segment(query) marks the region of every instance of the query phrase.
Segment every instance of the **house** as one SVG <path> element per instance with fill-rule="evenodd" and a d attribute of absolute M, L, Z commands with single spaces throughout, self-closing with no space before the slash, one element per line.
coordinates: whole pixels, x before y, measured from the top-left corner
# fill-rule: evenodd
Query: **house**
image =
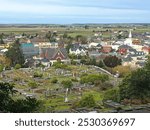
<path fill-rule="evenodd" d="M 32 43 L 22 43 L 21 46 L 21 48 L 25 58 L 30 58 L 39 54 L 39 48 L 34 46 L 34 44 Z"/>
<path fill-rule="evenodd" d="M 140 45 L 141 43 L 142 42 L 138 39 L 134 39 L 132 42 L 133 45 Z"/>
<path fill-rule="evenodd" d="M 96 46 L 100 43 L 91 42 L 93 43 L 89 43 L 89 48 L 96 48 Z"/>
<path fill-rule="evenodd" d="M 90 58 L 97 58 L 101 56 L 101 53 L 97 52 L 99 51 L 94 50 L 93 51 L 89 51 L 88 54 Z"/>
<path fill-rule="evenodd" d="M 129 56 L 136 62 L 143 59 L 145 57 L 145 53 L 142 51 L 133 51 L 127 55 Z"/>
<path fill-rule="evenodd" d="M 148 55 L 149 53 L 150 55 L 150 46 L 144 46 L 142 49 L 143 52 Z"/>
<path fill-rule="evenodd" d="M 81 46 L 78 44 L 73 44 L 73 47 L 69 49 L 69 54 L 72 54 L 79 55 L 83 56 L 87 54 L 85 49 Z"/>
<path fill-rule="evenodd" d="M 44 43 L 48 43 L 50 41 L 47 39 L 37 37 L 33 37 L 35 38 L 30 39 L 30 42 L 34 44 L 37 44 L 42 43 L 40 44 Z"/>
<path fill-rule="evenodd" d="M 41 60 L 42 59 L 48 59 L 45 61 L 49 60 L 49 63 L 50 61 L 53 65 L 54 62 L 60 61 L 64 62 L 68 62 L 71 60 L 69 60 L 67 52 L 65 48 L 40 48 L 40 52 L 39 52 Z"/>
<path fill-rule="evenodd" d="M 120 45 L 121 44 L 117 44 L 115 43 L 111 45 L 113 50 L 117 51 Z"/>
<path fill-rule="evenodd" d="M 130 46 L 126 45 L 122 45 L 118 47 L 118 53 L 122 55 L 124 55 L 128 53 L 130 51 L 135 50 Z"/>
<path fill-rule="evenodd" d="M 104 46 L 103 46 L 101 50 L 100 51 L 100 52 L 105 53 L 110 53 L 112 50 L 112 46 L 106 45 Z"/>
<path fill-rule="evenodd" d="M 125 66 L 130 66 L 134 63 L 132 63 L 133 59 L 129 56 L 125 56 L 127 57 L 122 58 L 122 65 Z"/>

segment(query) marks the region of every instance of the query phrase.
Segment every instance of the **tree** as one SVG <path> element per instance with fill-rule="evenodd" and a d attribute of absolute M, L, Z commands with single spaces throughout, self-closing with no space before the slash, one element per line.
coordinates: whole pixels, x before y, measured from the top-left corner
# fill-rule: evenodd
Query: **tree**
<path fill-rule="evenodd" d="M 103 68 L 105 66 L 102 60 L 100 60 L 97 65 L 98 67 Z"/>
<path fill-rule="evenodd" d="M 2 34 L 4 33 L 0 34 L 0 44 L 5 44 L 3 40 L 3 38 L 4 34 Z"/>
<path fill-rule="evenodd" d="M 119 86 L 120 90 L 120 98 L 121 100 L 126 99 L 138 99 L 142 101 L 143 101 L 147 98 L 150 98 L 150 71 L 145 69 L 146 68 L 141 68 L 143 69 L 139 69 L 135 71 L 134 71 L 126 77 L 124 78 L 122 82 Z"/>
<path fill-rule="evenodd" d="M 95 67 L 96 63 L 96 59 L 95 58 L 91 58 L 93 59 L 90 59 L 89 63 L 90 65 L 94 65 Z"/>
<path fill-rule="evenodd" d="M 71 89 L 73 85 L 72 81 L 68 80 L 65 80 L 61 82 L 64 88 L 66 88 Z"/>
<path fill-rule="evenodd" d="M 0 63 L 5 67 L 9 67 L 11 63 L 11 60 L 5 56 L 2 56 L 1 54 L 0 59 Z"/>
<path fill-rule="evenodd" d="M 56 42 L 56 36 L 57 36 L 56 32 L 52 32 L 50 31 L 46 34 L 46 38 L 51 42 Z"/>
<path fill-rule="evenodd" d="M 10 59 L 13 67 L 14 66 L 17 64 L 23 65 L 24 63 L 24 56 L 20 46 L 19 40 L 16 40 L 8 50 L 6 53 L 6 57 Z"/>
<path fill-rule="evenodd" d="M 120 98 L 119 100 L 119 88 L 118 87 L 116 88 L 112 88 L 106 91 L 105 91 L 103 100 L 112 100 L 118 102 L 119 102 Z"/>
<path fill-rule="evenodd" d="M 150 70 L 150 56 L 148 56 L 148 58 L 144 68 L 148 70 Z"/>
<path fill-rule="evenodd" d="M 33 98 L 19 99 L 13 99 L 13 96 L 17 91 L 14 90 L 14 85 L 7 83 L 2 83 L 1 81 L 0 86 L 0 111 L 3 112 L 21 113 L 29 112 L 33 112 L 37 110 L 39 106 L 40 102 Z"/>
<path fill-rule="evenodd" d="M 122 66 L 121 65 L 114 67 L 113 70 L 114 73 L 118 72 L 119 73 L 119 77 L 124 77 L 130 73 L 131 73 L 132 69 L 131 70 L 130 66 Z"/>
<path fill-rule="evenodd" d="M 106 66 L 109 67 L 113 68 L 117 66 L 117 65 L 121 65 L 121 61 L 122 63 L 121 59 L 117 58 L 119 57 L 113 56 L 106 56 L 104 60 L 103 61 Z"/>
<path fill-rule="evenodd" d="M 87 38 L 86 37 L 81 35 L 77 35 L 75 38 L 75 40 L 79 43 L 83 44 L 87 44 Z"/>
<path fill-rule="evenodd" d="M 0 64 L 0 72 L 2 72 L 4 67 L 4 66 Z"/>
<path fill-rule="evenodd" d="M 70 43 L 68 43 L 66 47 L 67 52 L 69 53 L 70 48 L 72 48 L 74 46 Z"/>

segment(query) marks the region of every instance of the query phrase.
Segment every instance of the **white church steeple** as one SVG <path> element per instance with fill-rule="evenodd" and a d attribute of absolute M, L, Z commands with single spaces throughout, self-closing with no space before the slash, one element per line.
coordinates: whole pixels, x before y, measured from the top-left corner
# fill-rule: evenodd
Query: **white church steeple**
<path fill-rule="evenodd" d="M 133 45 L 132 42 L 132 37 L 131 28 L 129 32 L 129 37 L 125 39 L 124 44 L 125 45 L 133 46 L 131 45 Z"/>
<path fill-rule="evenodd" d="M 132 35 L 131 30 L 130 28 L 129 37 L 130 38 L 132 38 Z"/>

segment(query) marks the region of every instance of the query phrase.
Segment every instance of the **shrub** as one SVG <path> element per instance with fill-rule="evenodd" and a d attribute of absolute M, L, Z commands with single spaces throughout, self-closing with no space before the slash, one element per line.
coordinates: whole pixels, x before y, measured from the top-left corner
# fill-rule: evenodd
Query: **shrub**
<path fill-rule="evenodd" d="M 130 66 L 118 66 L 114 68 L 113 69 L 113 70 L 115 74 L 118 70 L 119 73 L 120 78 L 121 77 L 125 77 L 127 74 L 131 73 L 132 69 L 131 70 Z"/>
<path fill-rule="evenodd" d="M 29 84 L 29 88 L 30 86 L 32 90 L 33 89 L 37 88 L 37 86 L 38 86 L 36 82 L 29 82 L 28 86 Z"/>
<path fill-rule="evenodd" d="M 99 81 L 104 82 L 108 80 L 110 78 L 106 75 L 102 74 L 90 74 L 86 76 L 82 76 L 80 81 L 82 84 L 86 83 L 90 83 L 95 84 L 96 81 Z"/>
<path fill-rule="evenodd" d="M 68 65 L 64 64 L 61 62 L 57 62 L 52 65 L 56 68 L 54 69 L 59 69 L 57 68 L 62 69 L 68 69 Z"/>
<path fill-rule="evenodd" d="M 16 69 L 20 69 L 21 67 L 21 65 L 20 64 L 16 64 L 14 68 Z"/>
<path fill-rule="evenodd" d="M 109 89 L 113 87 L 113 84 L 109 82 L 107 82 L 107 81 L 103 83 L 100 81 L 96 81 L 95 84 L 95 86 L 99 88 L 100 91 L 104 91 Z"/>
<path fill-rule="evenodd" d="M 103 100 L 112 100 L 118 102 L 120 101 L 119 94 L 119 89 L 117 88 L 114 88 L 110 89 L 105 92 Z"/>
<path fill-rule="evenodd" d="M 96 105 L 96 101 L 94 99 L 93 95 L 90 94 L 90 95 L 83 97 L 79 102 L 78 106 L 81 107 L 85 107 L 89 108 L 97 106 Z"/>
<path fill-rule="evenodd" d="M 60 83 L 62 84 L 64 88 L 71 88 L 73 85 L 72 81 L 69 80 L 65 80 Z"/>
<path fill-rule="evenodd" d="M 4 67 L 2 66 L 4 65 L 0 65 L 0 72 L 2 72 Z"/>
<path fill-rule="evenodd" d="M 36 72 L 35 71 L 33 76 L 34 78 L 39 77 L 41 78 L 43 75 L 43 74 Z"/>
<path fill-rule="evenodd" d="M 75 78 L 72 78 L 71 81 L 73 82 L 77 82 L 79 81 Z"/>
<path fill-rule="evenodd" d="M 58 82 L 58 79 L 57 78 L 53 78 L 51 81 L 51 83 L 55 83 L 54 84 Z"/>
<path fill-rule="evenodd" d="M 72 60 L 71 59 L 71 64 L 74 65 L 78 64 L 77 63 L 76 61 Z"/>

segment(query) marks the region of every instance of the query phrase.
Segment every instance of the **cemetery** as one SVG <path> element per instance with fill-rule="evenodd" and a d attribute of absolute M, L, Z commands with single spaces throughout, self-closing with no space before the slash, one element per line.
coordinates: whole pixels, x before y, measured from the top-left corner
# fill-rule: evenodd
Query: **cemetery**
<path fill-rule="evenodd" d="M 93 108 L 97 106 L 99 106 L 98 107 L 102 105 L 102 99 L 104 92 L 102 91 L 100 92 L 98 87 L 91 83 L 81 83 L 80 81 L 82 76 L 85 76 L 89 74 L 93 75 L 97 74 L 98 75 L 103 75 L 101 71 L 100 73 L 96 68 L 92 66 L 80 65 L 68 65 L 68 67 L 64 69 L 62 68 L 57 68 L 57 70 L 54 66 L 46 69 L 41 67 L 29 68 L 25 68 L 6 70 L 2 72 L 1 73 L 1 79 L 0 77 L 1 82 L 15 83 L 15 90 L 19 93 L 17 93 L 15 98 L 23 98 L 27 97 L 36 98 L 44 103 L 41 111 L 46 112 L 60 112 L 64 111 L 75 112 L 89 112 L 95 109 Z M 89 108 L 84 107 L 78 108 L 75 104 L 81 100 L 84 96 L 85 97 L 89 95 L 94 95 L 94 100 L 97 104 L 93 107 Z M 69 85 L 62 82 L 65 81 L 69 81 L 70 85 L 71 86 L 66 86 Z M 109 76 L 111 80 L 112 77 Z"/>

